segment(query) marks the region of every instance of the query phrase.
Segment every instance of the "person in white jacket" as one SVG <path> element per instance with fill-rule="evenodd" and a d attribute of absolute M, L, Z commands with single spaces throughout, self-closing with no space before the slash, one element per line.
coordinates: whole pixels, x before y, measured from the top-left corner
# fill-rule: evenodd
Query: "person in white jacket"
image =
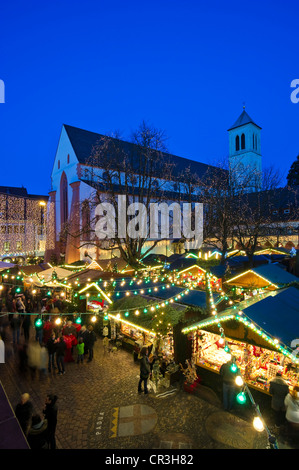
<path fill-rule="evenodd" d="M 287 395 L 285 398 L 286 418 L 286 419 L 288 426 L 289 431 L 293 431 L 298 432 L 298 437 L 299 435 L 299 386 L 296 385 Z"/>

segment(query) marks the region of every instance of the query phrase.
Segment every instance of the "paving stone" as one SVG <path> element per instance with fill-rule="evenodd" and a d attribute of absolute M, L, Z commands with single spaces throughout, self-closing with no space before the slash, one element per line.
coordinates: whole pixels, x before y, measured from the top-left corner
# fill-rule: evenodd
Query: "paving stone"
<path fill-rule="evenodd" d="M 264 448 L 267 444 L 264 439 L 257 439 L 253 436 L 251 422 L 238 417 L 237 426 L 233 426 L 234 414 L 225 413 L 221 414 L 221 405 L 214 391 L 207 387 L 201 388 L 199 396 L 186 393 L 179 384 L 171 395 L 158 398 L 152 392 L 148 396 L 138 395 L 139 365 L 134 362 L 132 354 L 122 350 L 104 357 L 101 338 L 95 344 L 94 361 L 79 366 L 75 363 L 66 363 L 66 375 L 49 374 L 45 379 L 41 379 L 37 373 L 34 379 L 27 373 L 19 374 L 16 350 L 11 352 L 5 364 L 0 364 L 0 374 L 1 380 L 13 409 L 19 401 L 21 393 L 28 392 L 31 396 L 35 411 L 41 414 L 46 396 L 50 392 L 58 395 L 58 419 L 56 435 L 58 449 L 156 449 L 165 447 L 181 449 L 186 448 L 201 449 Z M 120 415 L 129 417 L 133 410 L 139 410 L 139 418 L 149 412 L 153 415 L 150 420 L 140 420 L 138 433 L 136 429 L 136 422 L 116 427 L 115 437 L 111 437 L 111 430 L 118 421 L 114 415 L 116 409 L 121 410 Z M 220 413 L 221 421 L 217 419 L 217 413 Z M 226 436 L 231 433 L 230 439 Z"/>

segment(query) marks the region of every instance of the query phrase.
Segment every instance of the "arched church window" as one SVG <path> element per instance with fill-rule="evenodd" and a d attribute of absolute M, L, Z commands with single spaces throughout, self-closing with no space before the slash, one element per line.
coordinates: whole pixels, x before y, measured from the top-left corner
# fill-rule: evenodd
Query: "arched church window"
<path fill-rule="evenodd" d="M 255 136 L 253 133 L 253 149 L 255 149 Z"/>
<path fill-rule="evenodd" d="M 236 137 L 235 147 L 236 145 L 236 151 L 239 151 L 240 149 L 240 142 L 238 134 Z"/>
<path fill-rule="evenodd" d="M 61 223 L 62 225 L 66 223 L 68 219 L 68 185 L 67 178 L 65 173 L 64 171 L 61 178 L 60 187 L 61 207 Z"/>
<path fill-rule="evenodd" d="M 58 169 L 60 169 L 60 160 L 58 160 Z"/>
<path fill-rule="evenodd" d="M 255 147 L 257 150 L 257 135 L 255 135 Z"/>
<path fill-rule="evenodd" d="M 241 149 L 245 149 L 245 135 L 244 132 L 241 136 Z"/>
<path fill-rule="evenodd" d="M 67 164 L 71 163 L 70 162 L 70 156 L 68 153 L 67 158 Z"/>

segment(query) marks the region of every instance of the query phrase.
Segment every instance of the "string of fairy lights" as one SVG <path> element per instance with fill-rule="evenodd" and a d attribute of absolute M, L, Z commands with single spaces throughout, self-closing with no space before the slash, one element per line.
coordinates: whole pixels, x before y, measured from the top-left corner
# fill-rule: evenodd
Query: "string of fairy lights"
<path fill-rule="evenodd" d="M 209 295 L 210 304 L 211 312 L 214 317 L 220 332 L 220 338 L 219 343 L 223 345 L 225 352 L 235 359 L 232 363 L 230 367 L 232 372 L 236 375 L 235 379 L 235 383 L 240 390 L 236 398 L 239 404 L 245 404 L 247 400 L 247 394 L 255 412 L 255 415 L 253 421 L 253 428 L 259 432 L 267 431 L 269 444 L 274 448 L 278 448 L 276 438 L 271 433 L 265 422 L 258 405 L 255 401 L 250 391 L 248 386 L 242 376 L 240 369 L 237 364 L 236 359 L 233 355 L 229 346 L 229 342 L 225 336 L 224 330 L 221 324 L 221 320 L 218 316 L 217 308 L 214 302 L 213 293 L 210 283 L 210 279 L 211 275 L 207 272 L 206 279 L 206 284 Z"/>

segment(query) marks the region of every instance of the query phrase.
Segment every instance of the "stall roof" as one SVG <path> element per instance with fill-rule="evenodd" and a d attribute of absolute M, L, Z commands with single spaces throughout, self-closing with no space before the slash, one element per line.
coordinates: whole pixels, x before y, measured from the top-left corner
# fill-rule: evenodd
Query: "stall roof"
<path fill-rule="evenodd" d="M 160 282 L 149 281 L 147 282 L 143 282 L 139 285 L 133 284 L 135 285 L 129 286 L 127 282 L 123 287 L 119 283 L 116 287 L 112 297 L 114 301 L 119 300 L 125 297 L 127 291 L 134 295 L 135 293 L 146 298 L 150 298 L 153 301 L 166 300 L 186 292 L 186 289 L 178 286 L 173 286 L 169 283 L 167 284 Z M 206 292 L 204 291 L 190 289 L 188 293 L 181 297 L 178 302 L 186 306 L 200 307 L 205 308 L 206 306 Z M 216 294 L 215 298 L 217 301 L 218 297 Z"/>
<path fill-rule="evenodd" d="M 286 345 L 290 345 L 293 339 L 299 338 L 299 290 L 294 287 L 291 287 L 284 289 L 275 296 L 270 296 L 250 306 L 243 311 L 246 317 L 248 317 L 274 337 L 278 339 Z"/>
<path fill-rule="evenodd" d="M 267 264 L 250 269 L 226 281 L 226 283 L 238 286 L 264 287 L 272 283 L 274 289 L 275 288 L 282 287 L 293 282 L 299 282 L 299 278 L 296 276 L 286 271 L 277 264 Z"/>
<path fill-rule="evenodd" d="M 203 327 L 216 322 L 229 320 L 233 318 L 239 321 L 247 320 L 259 329 L 264 331 L 274 339 L 276 339 L 281 343 L 289 347 L 293 339 L 299 338 L 299 290 L 294 287 L 288 287 L 288 288 L 269 293 L 266 297 L 244 309 L 240 312 L 241 304 L 238 309 L 231 308 L 224 311 L 216 317 L 212 316 L 208 318 L 187 327 L 183 329 L 183 333 L 187 333 L 192 330 Z"/>
<path fill-rule="evenodd" d="M 38 275 L 40 279 L 44 280 L 46 282 L 50 282 L 52 279 L 54 273 L 56 273 L 57 277 L 57 279 L 61 279 L 60 280 L 68 277 L 73 274 L 72 271 L 63 268 L 57 267 L 53 267 L 51 268 L 50 268 L 40 272 L 39 273 Z"/>

